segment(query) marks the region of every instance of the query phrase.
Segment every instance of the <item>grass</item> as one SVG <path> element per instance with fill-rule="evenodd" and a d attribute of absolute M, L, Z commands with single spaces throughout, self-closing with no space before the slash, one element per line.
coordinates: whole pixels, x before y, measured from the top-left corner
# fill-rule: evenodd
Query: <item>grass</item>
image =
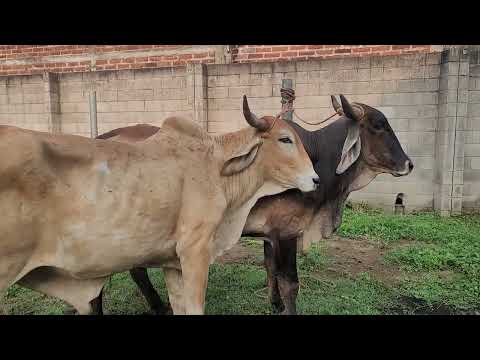
<path fill-rule="evenodd" d="M 355 238 L 361 237 L 375 241 L 379 241 L 392 247 L 385 257 L 385 264 L 396 264 L 400 266 L 408 273 L 418 273 L 417 277 L 412 278 L 407 276 L 397 290 L 401 294 L 419 299 L 429 305 L 440 303 L 447 305 L 457 311 L 467 311 L 480 309 L 480 216 L 476 215 L 453 216 L 448 218 L 441 217 L 434 213 L 420 213 L 401 216 L 388 215 L 379 211 L 360 207 L 345 209 L 345 221 L 340 230 L 340 235 Z M 409 240 L 405 246 L 394 246 L 402 240 Z M 451 276 L 438 276 L 441 271 L 446 272 Z"/>
<path fill-rule="evenodd" d="M 386 275 L 378 276 L 374 269 L 357 273 L 330 271 L 338 265 L 328 251 L 324 243 L 314 245 L 308 253 L 298 259 L 300 286 L 297 309 L 300 314 L 360 314 L 365 315 L 409 313 L 474 313 L 480 311 L 480 216 L 474 215 L 443 218 L 431 213 L 420 213 L 401 216 L 391 215 L 362 206 L 346 207 L 339 235 L 371 244 L 376 248 L 386 250 L 378 265 Z M 214 264 L 210 269 L 206 306 L 206 314 L 270 314 L 271 310 L 268 302 L 264 268 L 257 261 L 263 257 L 262 243 L 256 240 L 245 238 L 242 243 L 256 256 L 242 263 Z M 62 314 L 70 307 L 61 301 L 15 285 L 0 298 L 0 313 L 15 314 Z M 104 310 L 106 314 L 141 314 L 148 311 L 148 306 L 127 273 L 116 274 L 107 284 L 104 293 Z M 167 298 L 161 270 L 149 269 L 151 279 L 163 299 Z M 401 269 L 395 273 L 394 268 Z"/>

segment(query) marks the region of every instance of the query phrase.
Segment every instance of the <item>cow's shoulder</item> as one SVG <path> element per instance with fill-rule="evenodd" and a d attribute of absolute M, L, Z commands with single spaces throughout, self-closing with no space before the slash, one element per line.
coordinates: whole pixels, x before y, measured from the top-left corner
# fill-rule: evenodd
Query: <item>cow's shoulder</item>
<path fill-rule="evenodd" d="M 208 137 L 208 133 L 197 123 L 187 118 L 177 116 L 168 117 L 164 122 L 162 126 L 162 130 L 178 132 L 176 133 L 180 134 L 195 138 L 203 138 Z"/>

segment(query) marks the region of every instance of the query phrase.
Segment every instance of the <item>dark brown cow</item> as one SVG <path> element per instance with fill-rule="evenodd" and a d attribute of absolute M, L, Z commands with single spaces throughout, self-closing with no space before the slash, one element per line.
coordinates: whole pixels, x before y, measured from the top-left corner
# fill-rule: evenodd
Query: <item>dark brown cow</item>
<path fill-rule="evenodd" d="M 329 126 L 316 131 L 307 131 L 295 123 L 289 122 L 299 135 L 320 179 L 320 184 L 315 192 L 303 193 L 297 190 L 289 190 L 280 194 L 261 198 L 252 209 L 241 235 L 265 238 L 264 246 L 265 264 L 267 272 L 270 300 L 275 311 L 285 314 L 295 314 L 298 289 L 298 281 L 296 261 L 297 247 L 297 239 L 303 235 L 303 241 L 311 242 L 330 237 L 339 227 L 341 223 L 344 203 L 350 193 L 366 186 L 380 173 L 389 173 L 395 176 L 405 176 L 413 170 L 413 163 L 404 152 L 398 140 L 384 115 L 379 111 L 367 105 L 355 103 L 351 104 L 340 94 L 342 106 L 332 97 L 332 103 L 336 111 L 342 116 Z M 159 297 L 148 277 L 146 268 L 132 269 L 131 274 L 152 308 L 158 314 L 166 313 L 168 308 Z M 119 141 L 139 141 L 158 131 L 158 127 L 147 125 L 139 125 L 115 130 L 99 137 Z"/>

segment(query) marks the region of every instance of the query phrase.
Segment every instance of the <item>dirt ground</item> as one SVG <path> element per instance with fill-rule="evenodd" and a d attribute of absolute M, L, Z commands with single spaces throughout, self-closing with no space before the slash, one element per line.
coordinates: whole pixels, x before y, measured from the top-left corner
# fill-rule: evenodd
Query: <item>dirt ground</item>
<path fill-rule="evenodd" d="M 326 270 L 318 275 L 333 279 L 352 277 L 360 273 L 368 272 L 373 277 L 388 286 L 398 284 L 406 274 L 392 264 L 383 264 L 383 257 L 390 249 L 378 243 L 374 243 L 364 240 L 348 239 L 333 235 L 331 239 L 323 240 L 327 256 L 330 260 Z M 410 297 L 402 297 L 398 300 L 401 305 L 395 308 L 388 309 L 391 314 L 441 315 L 464 315 L 471 314 L 480 315 L 478 311 L 470 313 L 459 313 L 443 304 L 429 306 L 421 299 Z M 221 263 L 247 263 L 263 266 L 263 245 L 260 241 L 257 246 L 246 245 L 245 241 L 241 241 L 217 260 Z M 412 244 L 407 240 L 396 243 L 396 247 Z M 448 277 L 450 273 L 446 272 L 438 275 Z"/>
<path fill-rule="evenodd" d="M 377 244 L 373 244 L 367 241 L 363 240 L 346 239 L 338 236 L 335 236 L 330 239 L 322 241 L 326 248 L 327 256 L 331 259 L 330 264 L 326 269 L 328 274 L 332 276 L 339 275 L 345 276 L 354 275 L 364 272 L 369 272 L 380 280 L 391 281 L 395 281 L 399 280 L 400 273 L 399 269 L 390 264 L 386 266 L 382 263 L 381 259 L 388 249 L 384 248 Z M 263 245 L 259 242 L 258 247 L 248 246 L 244 241 L 240 241 L 236 245 L 221 256 L 217 261 L 221 263 L 243 263 L 248 262 L 263 266 Z"/>

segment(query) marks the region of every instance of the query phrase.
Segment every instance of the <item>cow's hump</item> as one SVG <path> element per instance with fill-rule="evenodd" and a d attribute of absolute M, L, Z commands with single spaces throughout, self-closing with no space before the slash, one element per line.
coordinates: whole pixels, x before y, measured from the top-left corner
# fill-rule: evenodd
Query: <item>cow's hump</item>
<path fill-rule="evenodd" d="M 202 138 L 208 136 L 207 132 L 197 123 L 189 119 L 183 117 L 179 117 L 173 116 L 175 117 L 170 117 L 165 120 L 162 126 L 162 129 L 167 131 L 171 130 L 190 137 L 198 138 Z"/>

